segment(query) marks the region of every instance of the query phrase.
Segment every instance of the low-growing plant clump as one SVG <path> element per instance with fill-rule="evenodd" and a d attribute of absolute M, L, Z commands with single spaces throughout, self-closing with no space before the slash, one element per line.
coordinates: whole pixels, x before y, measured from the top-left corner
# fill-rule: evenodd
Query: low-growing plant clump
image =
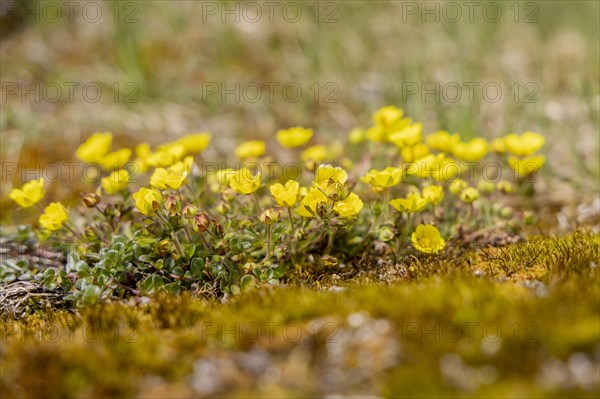
<path fill-rule="evenodd" d="M 64 293 L 64 299 L 83 305 L 105 300 L 165 292 L 175 294 L 188 291 L 210 295 L 235 294 L 250 287 L 277 284 L 311 271 L 336 270 L 343 265 L 385 261 L 396 265 L 417 259 L 450 256 L 492 230 L 517 240 L 523 224 L 534 223 L 534 214 L 509 205 L 519 203 L 518 196 L 533 196 L 535 176 L 546 160 L 539 152 L 546 140 L 538 133 L 509 134 L 489 141 L 479 136 L 465 142 L 460 135 L 442 131 L 423 135 L 423 125 L 405 116 L 402 110 L 390 105 L 375 111 L 371 128 L 352 130 L 343 141 L 314 145 L 314 130 L 297 126 L 277 132 L 278 148 L 268 148 L 264 141 L 245 141 L 234 150 L 237 161 L 233 168 L 203 160 L 202 153 L 211 143 L 210 133 L 191 134 L 153 149 L 145 142 L 134 148 L 112 149 L 113 136 L 110 132 L 92 134 L 76 151 L 76 157 L 99 171 L 97 190 L 81 194 L 82 203 L 69 209 L 57 201 L 43 206 L 46 184 L 43 179 L 30 181 L 10 192 L 10 198 L 22 208 L 39 207 L 41 212 L 35 229 L 26 228 L 17 233 L 23 243 L 43 242 L 66 253 L 66 266 L 40 266 L 26 259 L 18 261 L 5 260 L 0 267 L 0 282 L 36 280 L 47 289 Z"/>

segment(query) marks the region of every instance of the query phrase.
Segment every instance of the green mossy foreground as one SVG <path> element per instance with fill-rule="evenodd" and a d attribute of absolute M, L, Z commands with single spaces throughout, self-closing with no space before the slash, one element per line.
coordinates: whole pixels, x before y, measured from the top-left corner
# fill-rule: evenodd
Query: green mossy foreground
<path fill-rule="evenodd" d="M 188 296 L 151 298 L 147 303 L 110 303 L 81 309 L 78 315 L 64 311 L 40 311 L 24 320 L 2 320 L 1 378 L 0 383 L 2 397 L 87 398 L 128 397 L 309 397 L 329 395 L 380 395 L 392 397 L 470 396 L 475 397 L 597 397 L 599 392 L 600 356 L 600 277 L 598 266 L 599 235 L 580 232 L 561 238 L 533 238 L 524 243 L 476 252 L 459 258 L 433 261 L 415 260 L 409 265 L 374 267 L 347 280 L 326 275 L 310 284 L 329 288 L 316 290 L 295 285 L 266 289 L 255 289 L 219 302 Z"/>

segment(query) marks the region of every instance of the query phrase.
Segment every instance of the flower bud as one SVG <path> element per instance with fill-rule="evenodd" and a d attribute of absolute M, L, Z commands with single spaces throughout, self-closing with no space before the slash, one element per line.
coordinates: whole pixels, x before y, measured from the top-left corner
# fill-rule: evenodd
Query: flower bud
<path fill-rule="evenodd" d="M 259 218 L 261 222 L 267 225 L 270 225 L 279 221 L 280 216 L 279 212 L 275 209 L 269 208 L 271 209 L 266 209 L 260 216 Z"/>
<path fill-rule="evenodd" d="M 536 223 L 537 222 L 537 218 L 535 216 L 533 212 L 529 211 L 525 211 L 523 214 L 523 222 L 527 225 L 532 225 Z"/>
<path fill-rule="evenodd" d="M 228 203 L 235 201 L 236 197 L 236 191 L 229 187 L 225 187 L 221 192 L 221 196 L 222 200 Z"/>
<path fill-rule="evenodd" d="M 171 242 L 167 239 L 166 239 L 159 242 L 158 242 L 155 248 L 157 252 L 160 256 L 164 256 L 169 254 L 173 252 L 173 246 Z"/>
<path fill-rule="evenodd" d="M 96 206 L 100 203 L 101 199 L 99 195 L 95 193 L 82 193 L 81 196 L 83 202 L 86 207 L 91 208 L 95 207 Z"/>
<path fill-rule="evenodd" d="M 511 208 L 509 207 L 503 207 L 500 212 L 500 216 L 507 219 L 512 217 L 513 216 L 513 212 Z"/>
<path fill-rule="evenodd" d="M 211 223 L 211 232 L 215 235 L 219 237 L 220 237 L 224 236 L 224 229 L 220 222 L 214 219 L 212 219 L 210 225 Z"/>
<path fill-rule="evenodd" d="M 169 195 L 166 199 L 164 203 L 164 206 L 167 211 L 172 216 L 178 213 L 178 201 L 176 196 L 174 195 Z"/>
<path fill-rule="evenodd" d="M 198 209 L 195 205 L 191 204 L 188 204 L 183 208 L 182 213 L 185 218 L 190 219 L 194 218 L 198 213 Z"/>
<path fill-rule="evenodd" d="M 387 225 L 382 225 L 378 228 L 377 235 L 379 240 L 383 242 L 388 242 L 394 239 L 395 235 L 394 229 L 391 226 Z"/>
<path fill-rule="evenodd" d="M 478 183 L 477 187 L 480 192 L 485 193 L 492 193 L 495 189 L 495 184 L 489 181 L 484 180 L 480 180 Z"/>
<path fill-rule="evenodd" d="M 510 193 L 513 191 L 513 187 L 511 183 L 509 181 L 503 180 L 501 181 L 499 181 L 496 186 L 497 190 L 504 193 Z"/>
<path fill-rule="evenodd" d="M 194 221 L 193 223 L 197 230 L 201 232 L 205 231 L 209 228 L 210 224 L 210 220 L 209 216 L 205 213 L 199 213 L 194 217 Z"/>
<path fill-rule="evenodd" d="M 226 202 L 222 201 L 221 201 L 217 204 L 216 209 L 217 213 L 221 214 L 222 215 L 226 215 L 228 214 L 230 210 L 230 207 Z"/>

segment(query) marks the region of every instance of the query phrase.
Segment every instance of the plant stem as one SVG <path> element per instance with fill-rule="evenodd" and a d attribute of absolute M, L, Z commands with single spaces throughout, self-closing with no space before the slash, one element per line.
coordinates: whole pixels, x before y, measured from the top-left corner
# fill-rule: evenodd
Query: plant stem
<path fill-rule="evenodd" d="M 185 257 L 178 238 L 176 233 L 173 230 L 171 234 L 172 235 L 173 241 L 177 252 L 180 257 L 183 258 Z"/>
<path fill-rule="evenodd" d="M 294 232 L 294 225 L 292 212 L 290 207 L 287 207 L 288 214 L 289 218 L 290 228 L 291 233 L 290 234 L 290 238 L 291 238 Z"/>
<path fill-rule="evenodd" d="M 266 258 L 267 260 L 270 259 L 271 255 L 271 225 L 267 225 L 266 247 Z"/>
<path fill-rule="evenodd" d="M 253 194 L 253 196 L 257 210 L 258 213 L 262 212 L 261 211 L 261 209 L 257 193 L 256 194 L 256 190 Z"/>

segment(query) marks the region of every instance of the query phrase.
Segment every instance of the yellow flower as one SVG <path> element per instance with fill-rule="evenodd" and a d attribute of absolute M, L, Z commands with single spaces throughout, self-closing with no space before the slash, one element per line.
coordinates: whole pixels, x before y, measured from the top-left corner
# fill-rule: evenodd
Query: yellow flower
<path fill-rule="evenodd" d="M 373 115 L 373 120 L 376 125 L 380 126 L 389 131 L 395 129 L 401 122 L 404 114 L 403 110 L 398 108 L 394 106 L 385 106 L 377 110 Z"/>
<path fill-rule="evenodd" d="M 545 155 L 539 155 L 537 156 L 533 156 L 520 159 L 519 158 L 511 157 L 508 158 L 508 163 L 511 168 L 515 171 L 518 178 L 520 179 L 534 174 L 538 172 L 541 167 L 545 162 Z"/>
<path fill-rule="evenodd" d="M 394 132 L 388 135 L 388 140 L 400 148 L 407 146 L 413 146 L 420 142 L 422 138 L 422 123 L 418 122 L 408 126 L 401 130 Z"/>
<path fill-rule="evenodd" d="M 145 215 L 151 214 L 159 210 L 163 202 L 163 198 L 161 193 L 158 190 L 145 188 L 141 188 L 139 191 L 133 194 L 133 198 L 135 205 L 139 212 Z"/>
<path fill-rule="evenodd" d="M 53 231 L 59 230 L 64 224 L 68 219 L 68 214 L 66 209 L 61 203 L 55 202 L 49 204 L 45 209 L 43 214 L 40 216 L 39 221 L 40 225 L 44 228 Z"/>
<path fill-rule="evenodd" d="M 421 252 L 429 254 L 434 254 L 439 252 L 445 248 L 445 241 L 436 227 L 432 225 L 428 225 L 420 224 L 412 234 L 411 237 L 411 241 L 415 249 Z"/>
<path fill-rule="evenodd" d="M 150 156 L 151 156 L 152 152 L 149 143 L 141 143 L 135 147 L 135 151 L 136 157 L 134 161 L 137 167 L 136 172 L 144 173 L 149 169 L 149 165 L 147 161 Z"/>
<path fill-rule="evenodd" d="M 265 153 L 266 145 L 265 147 L 265 142 L 258 140 L 251 141 L 247 141 L 241 144 L 235 149 L 235 153 L 238 158 L 242 159 L 257 158 L 261 156 Z"/>
<path fill-rule="evenodd" d="M 340 167 L 336 167 L 330 164 L 323 164 L 318 166 L 317 170 L 316 170 L 314 182 L 318 185 L 329 185 L 333 183 L 338 183 L 343 185 L 347 180 L 348 176 L 346 171 Z"/>
<path fill-rule="evenodd" d="M 321 204 L 326 204 L 331 202 L 323 192 L 317 188 L 311 187 L 306 194 L 302 200 L 297 211 L 300 216 L 308 218 L 314 217 L 317 212 L 317 207 Z M 309 207 L 310 211 L 305 208 Z"/>
<path fill-rule="evenodd" d="M 160 189 L 171 189 L 178 190 L 187 180 L 187 178 L 191 172 L 193 164 L 193 156 L 188 156 L 182 161 L 176 162 L 166 169 L 164 168 L 156 168 L 150 179 L 150 185 Z"/>
<path fill-rule="evenodd" d="M 335 212 L 340 216 L 344 218 L 351 218 L 355 216 L 360 212 L 363 207 L 363 203 L 359 196 L 354 193 L 350 193 L 343 201 L 336 202 L 334 206 Z"/>
<path fill-rule="evenodd" d="M 36 204 L 43 198 L 45 194 L 44 185 L 44 178 L 39 179 L 30 181 L 24 184 L 21 189 L 12 189 L 9 194 L 9 198 L 16 202 L 20 207 L 24 208 L 28 208 Z"/>
<path fill-rule="evenodd" d="M 177 145 L 182 146 L 185 150 L 185 154 L 195 154 L 199 153 L 203 151 L 207 148 L 210 143 L 211 139 L 211 134 L 208 132 L 203 132 L 201 133 L 195 133 L 184 136 L 175 141 L 170 145 Z"/>
<path fill-rule="evenodd" d="M 416 145 L 410 146 L 405 147 L 401 149 L 401 155 L 404 162 L 413 162 L 417 161 L 421 159 L 429 154 L 429 148 L 425 144 L 421 143 L 417 143 Z"/>
<path fill-rule="evenodd" d="M 313 161 L 318 163 L 322 162 L 327 158 L 328 152 L 327 148 L 323 145 L 316 145 L 308 148 L 301 153 L 301 159 L 305 162 Z"/>
<path fill-rule="evenodd" d="M 459 179 L 457 179 L 450 184 L 449 189 L 450 192 L 455 195 L 459 195 L 462 191 L 463 190 L 468 187 L 468 183 L 466 181 Z"/>
<path fill-rule="evenodd" d="M 506 150 L 506 146 L 503 138 L 496 138 L 491 142 L 490 147 L 490 148 L 493 152 L 500 153 L 504 153 Z"/>
<path fill-rule="evenodd" d="M 229 186 L 229 181 L 235 172 L 235 170 L 230 168 L 222 169 L 217 171 L 213 173 L 209 173 L 207 176 L 207 182 L 209 186 L 211 191 L 216 193 L 220 191 L 223 186 Z"/>
<path fill-rule="evenodd" d="M 360 143 L 364 142 L 367 137 L 367 135 L 364 129 L 359 128 L 355 128 L 349 133 L 348 140 L 351 144 L 360 144 Z"/>
<path fill-rule="evenodd" d="M 527 156 L 531 155 L 540 149 L 545 143 L 545 137 L 537 133 L 528 131 L 519 136 L 519 135 L 512 133 L 504 137 L 504 143 L 506 150 L 515 155 L 520 156 Z"/>
<path fill-rule="evenodd" d="M 460 136 L 457 134 L 450 135 L 447 131 L 437 131 L 437 132 L 427 135 L 425 139 L 427 145 L 431 148 L 435 150 L 443 152 L 449 154 L 453 152 L 454 145 L 460 142 Z"/>
<path fill-rule="evenodd" d="M 248 168 L 242 168 L 234 172 L 229 181 L 229 186 L 237 192 L 246 195 L 251 194 L 257 190 L 260 186 L 261 180 L 261 176 L 260 172 L 253 176 Z"/>
<path fill-rule="evenodd" d="M 463 202 L 470 203 L 471 203 L 476 200 L 480 197 L 480 192 L 476 188 L 470 187 L 468 187 L 463 190 L 462 190 L 460 194 L 460 198 Z"/>
<path fill-rule="evenodd" d="M 279 130 L 277 133 L 277 139 L 281 145 L 287 148 L 292 148 L 301 146 L 305 144 L 310 140 L 314 133 L 312 129 L 305 128 L 301 127 L 293 127 L 283 130 Z"/>
<path fill-rule="evenodd" d="M 105 155 L 109 152 L 112 144 L 112 133 L 108 132 L 102 133 L 95 133 L 87 139 L 84 143 L 80 145 L 76 151 L 76 157 L 85 162 L 92 163 L 97 162 Z"/>
<path fill-rule="evenodd" d="M 468 162 L 477 162 L 487 155 L 488 149 L 488 145 L 487 141 L 483 138 L 475 138 L 467 142 L 459 142 L 454 145 L 453 150 L 453 155 L 457 158 L 463 161 Z"/>
<path fill-rule="evenodd" d="M 444 196 L 443 186 L 428 186 L 423 188 L 422 193 L 423 198 L 430 204 L 437 205 L 443 200 Z"/>
<path fill-rule="evenodd" d="M 369 140 L 373 142 L 381 142 L 386 140 L 386 133 L 385 129 L 381 126 L 376 125 L 371 127 L 367 129 L 366 134 Z"/>
<path fill-rule="evenodd" d="M 393 208 L 399 212 L 413 213 L 422 211 L 427 205 L 427 201 L 417 194 L 410 194 L 405 198 L 399 198 L 389 201 L 389 203 Z"/>
<path fill-rule="evenodd" d="M 394 186 L 400 183 L 402 179 L 402 169 L 393 167 L 388 167 L 383 170 L 379 171 L 374 169 L 368 172 L 365 176 L 360 179 L 373 187 L 385 188 Z"/>
<path fill-rule="evenodd" d="M 104 190 L 107 194 L 112 195 L 117 193 L 126 187 L 129 181 L 129 171 L 122 169 L 112 173 L 107 177 L 101 179 L 101 185 Z"/>
<path fill-rule="evenodd" d="M 279 183 L 274 184 L 269 187 L 271 193 L 278 205 L 288 207 L 292 207 L 296 204 L 298 200 L 299 188 L 299 182 L 292 180 L 288 180 L 285 184 L 285 186 Z"/>
<path fill-rule="evenodd" d="M 129 148 L 125 148 L 107 154 L 99 158 L 97 161 L 104 169 L 109 170 L 116 170 L 124 168 L 131 156 L 132 152 Z"/>
<path fill-rule="evenodd" d="M 193 157 L 191 156 L 186 156 L 183 161 L 180 161 L 175 163 L 168 168 L 168 170 L 178 175 L 183 175 L 185 174 L 186 176 L 190 174 L 193 166 Z"/>
<path fill-rule="evenodd" d="M 165 167 L 169 166 L 178 161 L 185 155 L 186 151 L 183 145 L 177 144 L 171 144 L 166 146 L 162 146 L 155 152 L 151 154 L 147 157 L 146 162 L 150 165 L 156 167 Z"/>

